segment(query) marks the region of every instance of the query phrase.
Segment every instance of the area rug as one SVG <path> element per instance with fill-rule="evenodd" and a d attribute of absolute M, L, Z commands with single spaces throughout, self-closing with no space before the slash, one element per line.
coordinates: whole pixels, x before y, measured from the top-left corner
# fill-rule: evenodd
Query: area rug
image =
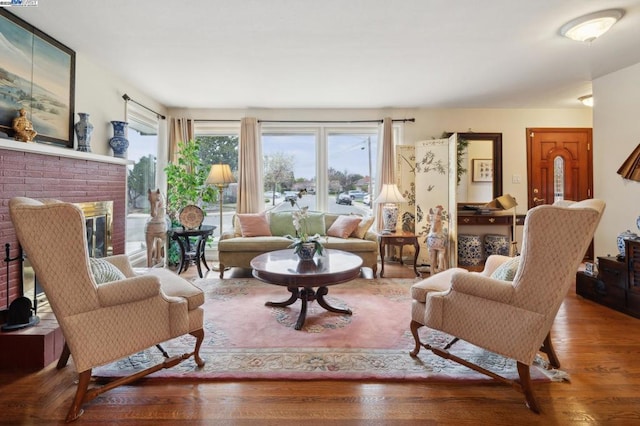
<path fill-rule="evenodd" d="M 300 301 L 286 307 L 267 307 L 264 302 L 286 300 L 290 294 L 285 287 L 267 284 L 252 278 L 234 279 L 197 279 L 193 282 L 205 291 L 205 338 L 200 354 L 207 364 L 199 369 L 192 358 L 170 369 L 161 370 L 147 377 L 181 378 L 195 380 L 245 380 L 250 379 L 315 380 L 394 380 L 493 380 L 486 376 L 422 349 L 417 359 L 408 355 L 415 345 L 409 329 L 411 308 L 410 288 L 418 279 L 357 279 L 347 283 L 329 287 L 329 294 L 325 298 L 332 306 L 350 308 L 353 315 L 338 314 L 326 311 L 315 302 L 309 302 L 306 322 L 301 330 L 294 330 L 300 307 Z M 452 346 L 452 352 L 508 378 L 517 378 L 516 362 L 461 341 Z M 150 348 L 137 354 L 93 370 L 96 377 L 115 377 L 141 370 L 161 361 L 163 356 L 157 348 Z M 566 374 L 557 370 L 550 370 L 541 357 L 531 370 L 532 380 L 567 380 Z M 172 355 L 191 351 L 195 339 L 188 335 L 163 343 L 164 349 Z M 452 337 L 423 327 L 421 333 L 422 340 L 443 347 Z"/>

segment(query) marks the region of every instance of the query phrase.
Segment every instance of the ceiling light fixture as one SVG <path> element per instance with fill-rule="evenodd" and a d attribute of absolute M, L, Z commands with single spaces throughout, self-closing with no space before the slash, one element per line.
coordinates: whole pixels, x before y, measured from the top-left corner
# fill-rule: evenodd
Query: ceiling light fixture
<path fill-rule="evenodd" d="M 623 9 L 610 9 L 585 15 L 575 19 L 567 23 L 560 28 L 560 34 L 573 40 L 585 42 L 591 42 L 609 30 L 617 21 L 621 19 L 624 14 Z"/>
<path fill-rule="evenodd" d="M 591 95 L 586 95 L 578 98 L 579 101 L 583 103 L 582 104 L 589 107 L 593 107 L 594 102 L 593 100 L 593 96 Z"/>

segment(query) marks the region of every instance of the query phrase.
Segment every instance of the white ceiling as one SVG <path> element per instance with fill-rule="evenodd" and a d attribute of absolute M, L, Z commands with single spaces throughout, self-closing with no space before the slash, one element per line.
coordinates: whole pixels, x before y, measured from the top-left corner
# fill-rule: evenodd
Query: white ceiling
<path fill-rule="evenodd" d="M 593 79 L 640 62 L 640 0 L 222 0 L 109 0 L 40 0 L 37 7 L 10 8 L 13 13 L 75 50 L 77 54 L 107 69 L 167 107 L 188 108 L 367 108 L 406 107 L 459 108 L 578 107 L 577 97 L 590 93 Z M 623 8 L 627 12 L 611 31 L 589 45 L 560 37 L 559 28 L 568 21 L 585 14 L 611 8 Z"/>

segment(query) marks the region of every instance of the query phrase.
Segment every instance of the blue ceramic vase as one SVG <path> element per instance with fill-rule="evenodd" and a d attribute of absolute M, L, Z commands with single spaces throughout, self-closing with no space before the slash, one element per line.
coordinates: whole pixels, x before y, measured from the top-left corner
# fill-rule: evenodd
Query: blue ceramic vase
<path fill-rule="evenodd" d="M 126 136 L 126 131 L 128 124 L 127 122 L 119 121 L 111 121 L 113 128 L 114 136 L 109 140 L 109 144 L 113 151 L 114 157 L 123 158 L 127 158 L 127 151 L 129 144 L 129 142 Z"/>
<path fill-rule="evenodd" d="M 83 152 L 91 152 L 91 148 L 90 143 L 92 134 L 94 127 L 88 120 L 89 118 L 89 113 L 78 113 L 79 121 L 75 123 L 74 128 L 76 135 L 78 143 L 77 150 Z"/>
<path fill-rule="evenodd" d="M 300 260 L 303 261 L 308 261 L 313 260 L 314 256 L 316 252 L 316 248 L 315 243 L 311 242 L 313 243 L 302 243 L 297 254 L 298 254 Z"/>

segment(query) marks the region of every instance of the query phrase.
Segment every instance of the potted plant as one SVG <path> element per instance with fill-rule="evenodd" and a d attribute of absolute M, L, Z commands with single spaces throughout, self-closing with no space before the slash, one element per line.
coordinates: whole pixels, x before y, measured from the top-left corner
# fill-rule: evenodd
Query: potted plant
<path fill-rule="evenodd" d="M 217 192 L 214 187 L 205 184 L 208 175 L 210 166 L 203 163 L 200 154 L 200 148 L 198 142 L 194 139 L 178 143 L 179 155 L 176 163 L 170 164 L 164 168 L 167 180 L 167 213 L 171 221 L 171 227 L 181 226 L 178 216 L 181 209 L 189 205 L 196 205 L 201 208 L 205 205 L 215 203 L 217 199 Z M 170 265 L 177 265 L 179 261 L 179 252 L 176 242 L 172 240 L 167 255 L 167 260 Z"/>
<path fill-rule="evenodd" d="M 311 236 L 308 233 L 307 218 L 308 220 L 308 205 L 301 208 L 298 204 L 298 199 L 301 199 L 303 195 L 307 193 L 306 189 L 303 189 L 298 192 L 296 197 L 289 198 L 290 204 L 298 209 L 292 213 L 293 223 L 296 230 L 296 236 L 286 235 L 287 239 L 288 238 L 294 241 L 288 248 L 294 248 L 294 253 L 298 255 L 302 261 L 312 260 L 316 252 L 322 256 L 324 248 L 321 242 L 321 236 L 318 234 Z"/>

